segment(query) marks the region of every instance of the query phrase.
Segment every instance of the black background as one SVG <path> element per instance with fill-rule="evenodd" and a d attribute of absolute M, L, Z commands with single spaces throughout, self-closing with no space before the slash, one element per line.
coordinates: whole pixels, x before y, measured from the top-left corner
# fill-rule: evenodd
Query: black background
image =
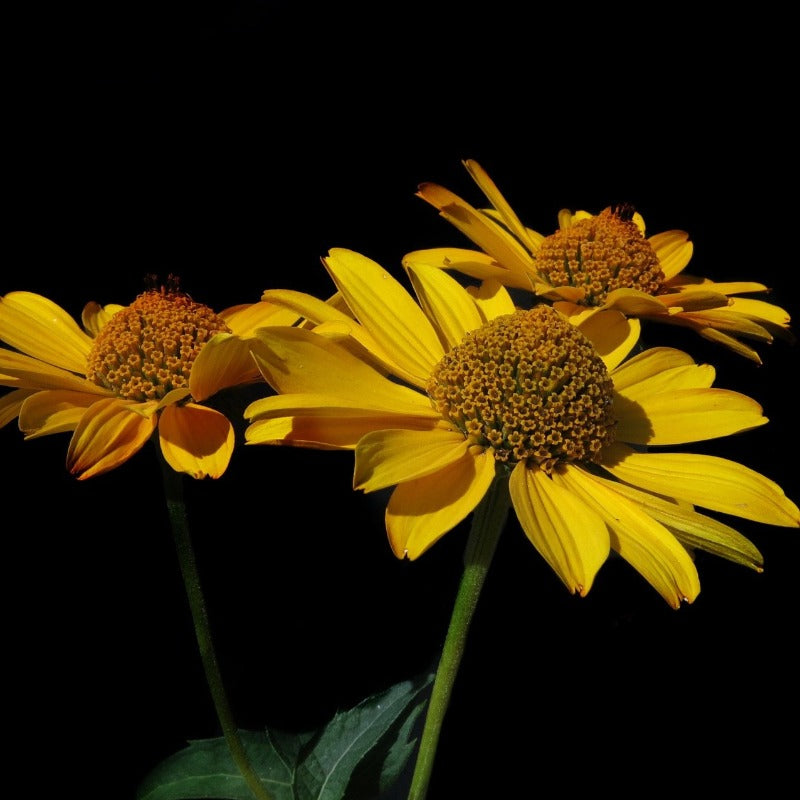
<path fill-rule="evenodd" d="M 798 317 L 794 203 L 780 199 L 797 178 L 788 81 L 793 60 L 780 19 L 727 19 L 725 33 L 678 8 L 654 20 L 618 7 L 614 17 L 553 8 L 526 17 L 515 3 L 471 11 L 443 5 L 321 6 L 253 1 L 79 13 L 33 21 L 11 65 L 6 98 L 6 255 L 0 291 L 37 290 L 78 317 L 86 301 L 130 303 L 149 273 L 176 273 L 191 296 L 216 308 L 257 300 L 266 288 L 286 287 L 328 295 L 332 286 L 318 259 L 334 246 L 360 250 L 401 277 L 401 255 L 421 247 L 471 245 L 413 192 L 421 181 L 437 181 L 478 206 L 484 199 L 460 162 L 473 157 L 489 172 L 526 224 L 549 234 L 561 207 L 594 211 L 623 200 L 640 209 L 651 232 L 686 229 L 696 244 L 690 271 L 720 280 L 759 279 L 773 288 L 771 299 Z M 699 554 L 702 593 L 693 605 L 675 612 L 625 563 L 609 561 L 585 600 L 568 594 L 512 521 L 504 533 L 477 611 L 443 735 L 429 797 L 529 797 L 560 781 L 573 791 L 742 786 L 753 779 L 766 793 L 794 777 L 791 723 L 798 713 L 796 644 L 798 531 L 734 521 L 766 556 L 763 575 Z M 80 483 L 65 471 L 66 435 L 24 443 L 13 424 L 0 432 L 5 466 L 5 648 L 13 756 L 42 794 L 130 800 L 145 773 L 191 739 L 220 735 L 204 681 L 165 510 L 159 470 L 150 448 L 113 473 Z M 415 563 L 392 557 L 382 525 L 385 499 L 352 492 L 352 454 L 240 446 L 223 478 L 186 485 L 196 550 L 222 668 L 239 726 L 304 730 L 433 664 L 449 620 L 467 528 L 458 527 Z M 761 402 L 771 423 L 757 431 L 691 448 L 736 459 L 776 480 L 796 502 L 796 349 L 779 342 L 765 349 L 762 368 L 680 331 L 645 328 L 644 344 L 672 343 L 717 366 L 717 386 L 743 391 Z M 753 42 L 770 42 L 756 60 Z"/>

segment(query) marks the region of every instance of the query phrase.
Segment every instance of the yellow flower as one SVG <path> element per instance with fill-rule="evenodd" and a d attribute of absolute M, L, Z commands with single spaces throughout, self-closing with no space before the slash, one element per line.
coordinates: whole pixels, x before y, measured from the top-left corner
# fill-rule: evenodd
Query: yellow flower
<path fill-rule="evenodd" d="M 118 467 L 136 453 L 158 428 L 160 447 L 172 469 L 200 478 L 218 478 L 226 470 L 235 444 L 232 423 L 220 412 L 201 403 L 221 390 L 261 378 L 249 352 L 248 338 L 260 324 L 291 324 L 297 317 L 264 302 L 233 307 L 219 314 L 174 289 L 144 291 L 130 306 L 87 304 L 82 313 L 83 330 L 62 307 L 40 295 L 19 290 L 0 297 L 0 339 L 12 349 L 0 348 L 0 386 L 12 387 L 0 399 L 0 426 L 17 419 L 26 439 L 72 431 L 66 467 L 81 480 Z"/>
<path fill-rule="evenodd" d="M 792 341 L 789 313 L 777 306 L 757 299 L 735 296 L 769 291 L 764 284 L 753 282 L 717 282 L 683 273 L 692 256 L 693 244 L 684 230 L 670 230 L 646 237 L 643 217 L 628 205 L 610 207 L 596 215 L 562 209 L 558 215 L 559 229 L 548 237 L 524 226 L 486 172 L 474 160 L 466 160 L 464 165 L 493 207 L 478 210 L 452 192 L 434 183 L 421 183 L 417 195 L 439 210 L 440 214 L 482 249 L 478 251 L 455 248 L 437 248 L 414 251 L 405 256 L 404 264 L 422 263 L 458 271 L 480 280 L 493 278 L 510 287 L 533 291 L 538 297 L 559 304 L 567 315 L 578 306 L 620 311 L 627 315 L 691 328 L 703 337 L 719 343 L 760 364 L 761 356 L 741 339 L 770 343 L 776 335 Z"/>
<path fill-rule="evenodd" d="M 707 455 L 647 450 L 730 435 L 758 427 L 767 421 L 756 401 L 738 393 L 712 387 L 715 371 L 673 348 L 653 348 L 625 360 L 638 340 L 640 324 L 615 311 L 599 311 L 576 324 L 545 303 L 526 311 L 516 309 L 507 290 L 494 280 L 467 290 L 445 271 L 417 263 L 406 268 L 420 304 L 381 265 L 353 251 L 335 248 L 324 261 L 347 310 L 295 291 L 267 290 L 261 298 L 300 314 L 316 327 L 266 327 L 258 331 L 253 353 L 275 394 L 255 401 L 246 408 L 246 443 L 355 450 L 354 488 L 368 492 L 395 486 L 386 509 L 387 534 L 395 556 L 415 559 L 472 512 L 488 490 L 497 470 L 507 470 L 512 504 L 528 538 L 571 592 L 585 596 L 612 548 L 640 572 L 673 607 L 695 599 L 701 587 L 690 552 L 697 547 L 759 570 L 763 559 L 751 542 L 727 525 L 695 511 L 694 505 L 770 525 L 800 526 L 800 513 L 775 482 L 736 462 Z"/>

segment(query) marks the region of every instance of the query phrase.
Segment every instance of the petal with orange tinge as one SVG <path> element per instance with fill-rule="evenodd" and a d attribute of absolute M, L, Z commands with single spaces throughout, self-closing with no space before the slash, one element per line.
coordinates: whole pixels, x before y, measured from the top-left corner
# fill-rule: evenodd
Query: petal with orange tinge
<path fill-rule="evenodd" d="M 234 449 L 234 429 L 227 417 L 213 409 L 195 404 L 188 404 L 184 406 L 171 405 L 161 412 L 159 424 L 159 434 L 161 450 L 167 463 L 176 471 L 186 473 L 197 479 L 208 477 L 219 478 L 226 470 Z"/>
<path fill-rule="evenodd" d="M 147 418 L 130 410 L 131 403 L 115 398 L 110 398 L 97 401 L 85 411 L 72 436 L 67 455 L 67 469 L 81 480 L 101 474 L 121 465 L 139 451 L 150 438 L 157 425 L 157 417 Z"/>

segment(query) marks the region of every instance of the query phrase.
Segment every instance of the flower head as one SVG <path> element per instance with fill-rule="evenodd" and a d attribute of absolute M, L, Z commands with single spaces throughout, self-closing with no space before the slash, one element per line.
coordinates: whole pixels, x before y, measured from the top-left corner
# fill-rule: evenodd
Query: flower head
<path fill-rule="evenodd" d="M 10 347 L 0 349 L 0 385 L 12 388 L 0 398 L 0 425 L 16 419 L 27 439 L 63 432 L 73 432 L 67 455 L 67 468 L 80 479 L 96 476 L 121 465 L 137 452 L 157 429 L 162 455 L 174 470 L 200 478 L 217 478 L 225 472 L 234 448 L 234 429 L 225 415 L 202 403 L 220 390 L 256 380 L 260 376 L 249 352 L 248 338 L 259 324 L 291 324 L 297 317 L 264 302 L 233 307 L 219 314 L 171 286 L 144 291 L 130 306 L 87 304 L 82 313 L 83 330 L 59 305 L 40 295 L 19 290 L 0 297 L 0 339 Z"/>
<path fill-rule="evenodd" d="M 671 446 L 744 432 L 767 422 L 758 403 L 742 394 L 712 387 L 715 371 L 673 348 L 653 348 L 627 359 L 638 339 L 639 322 L 616 311 L 600 311 L 584 318 L 568 318 L 546 304 L 519 311 L 504 287 L 492 280 L 467 290 L 444 271 L 418 263 L 406 267 L 419 303 L 379 264 L 351 250 L 335 249 L 323 261 L 345 305 L 342 309 L 299 292 L 267 290 L 261 298 L 302 315 L 313 327 L 269 327 L 258 330 L 254 356 L 276 394 L 251 402 L 244 414 L 251 421 L 244 435 L 250 444 L 280 444 L 355 451 L 354 488 L 369 492 L 394 486 L 385 515 L 390 546 L 397 557 L 417 558 L 474 510 L 500 470 L 508 474 L 512 506 L 526 535 L 571 592 L 586 595 L 611 549 L 619 553 L 675 607 L 698 596 L 700 582 L 690 553 L 697 547 L 759 570 L 763 561 L 756 547 L 732 528 L 695 510 L 694 506 L 779 526 L 800 526 L 800 512 L 776 483 L 736 462 L 711 456 L 668 451 Z"/>
<path fill-rule="evenodd" d="M 420 263 L 457 271 L 478 279 L 495 278 L 508 287 L 530 290 L 541 299 L 560 305 L 563 313 L 577 313 L 584 308 L 617 310 L 629 316 L 689 327 L 703 337 L 719 343 L 760 364 L 760 355 L 742 339 L 770 343 L 776 335 L 792 341 L 789 313 L 774 304 L 738 295 L 769 291 L 764 284 L 753 282 L 717 282 L 683 273 L 693 254 L 693 245 L 685 231 L 671 230 L 646 237 L 643 217 L 627 204 L 608 207 L 598 214 L 562 209 L 558 216 L 559 229 L 547 236 L 525 227 L 486 172 L 473 160 L 463 162 L 493 207 L 478 210 L 457 195 L 434 183 L 421 183 L 416 194 L 439 210 L 440 214 L 474 242 L 481 251 L 450 248 L 421 249 L 405 255 L 404 264 Z"/>

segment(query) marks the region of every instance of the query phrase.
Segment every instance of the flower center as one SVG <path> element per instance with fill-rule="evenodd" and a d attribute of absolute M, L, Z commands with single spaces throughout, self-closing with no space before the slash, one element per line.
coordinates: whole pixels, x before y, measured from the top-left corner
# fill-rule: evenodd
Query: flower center
<path fill-rule="evenodd" d="M 437 364 L 427 386 L 427 391 L 439 411 L 477 445 L 494 448 L 496 459 L 505 462 L 532 461 L 549 473 L 560 463 L 572 461 L 597 461 L 603 447 L 613 442 L 615 421 L 612 410 L 613 384 L 604 363 L 589 340 L 558 312 L 545 304 L 528 311 L 520 311 L 500 317 L 470 333 Z"/>
<path fill-rule="evenodd" d="M 665 277 L 655 252 L 632 219 L 633 209 L 627 205 L 608 208 L 592 218 L 582 219 L 571 227 L 557 232 L 545 238 L 536 254 L 536 265 L 543 277 L 553 286 L 572 286 L 582 288 L 587 292 L 581 303 L 590 306 L 603 305 L 609 292 L 619 288 L 631 288 L 653 295 L 660 290 Z"/>
<path fill-rule="evenodd" d="M 218 332 L 231 332 L 224 321 L 209 307 L 192 301 L 186 294 L 163 289 L 143 292 L 131 305 L 115 314 L 99 333 L 88 356 L 87 378 L 97 384 L 109 389 L 122 398 L 138 401 L 160 399 L 171 390 L 187 386 L 192 365 L 203 345 Z"/>

